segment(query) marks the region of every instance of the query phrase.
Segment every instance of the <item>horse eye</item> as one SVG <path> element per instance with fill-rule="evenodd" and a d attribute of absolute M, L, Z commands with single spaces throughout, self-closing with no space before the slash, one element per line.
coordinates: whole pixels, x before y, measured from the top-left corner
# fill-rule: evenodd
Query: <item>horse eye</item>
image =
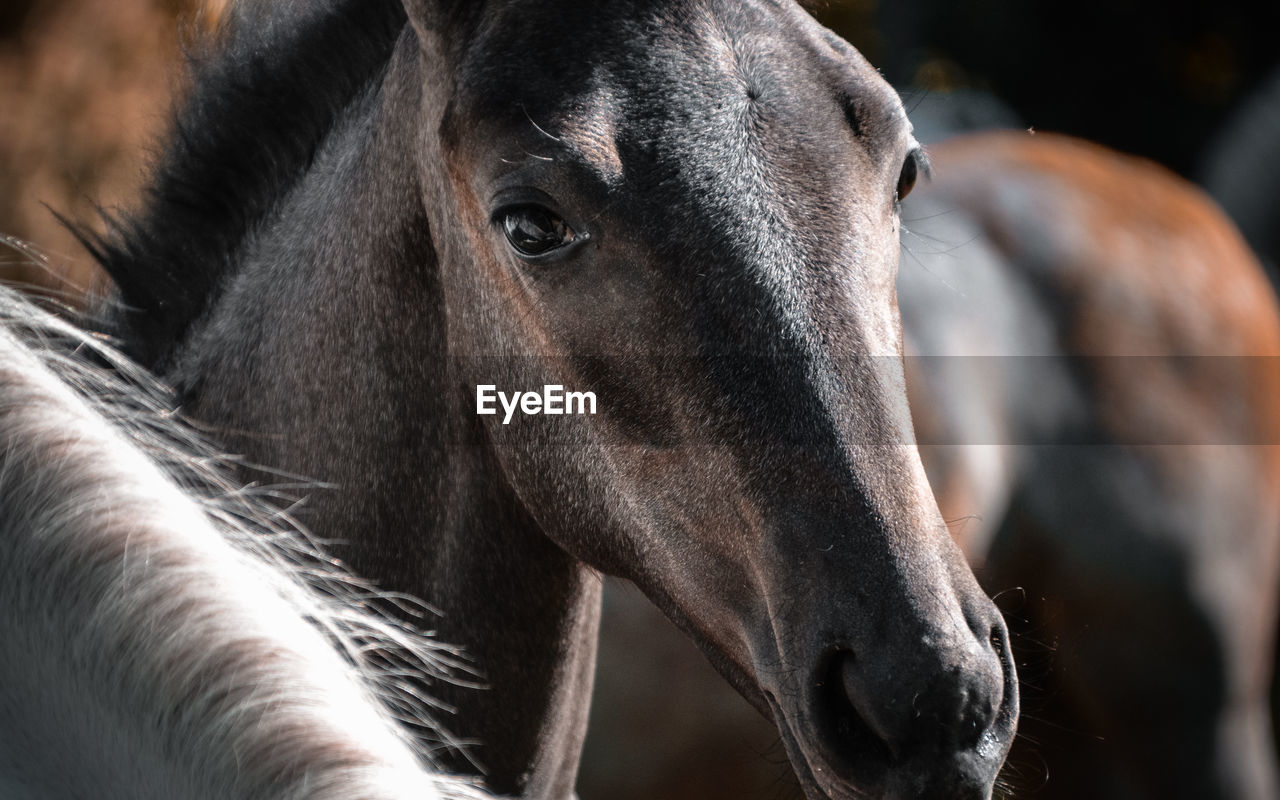
<path fill-rule="evenodd" d="M 899 202 L 906 198 L 912 190 L 918 177 L 922 155 L 920 148 L 916 147 L 908 153 L 902 167 L 896 189 L 896 198 Z"/>
<path fill-rule="evenodd" d="M 503 232 L 511 245 L 521 256 L 532 258 L 545 255 L 576 241 L 579 237 L 562 219 L 546 209 L 536 206 L 522 206 L 502 212 L 500 221 Z"/>

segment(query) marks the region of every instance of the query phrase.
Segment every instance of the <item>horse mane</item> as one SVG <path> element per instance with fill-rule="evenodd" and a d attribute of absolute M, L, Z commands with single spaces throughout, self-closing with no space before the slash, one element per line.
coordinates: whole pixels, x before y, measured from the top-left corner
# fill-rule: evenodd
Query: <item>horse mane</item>
<path fill-rule="evenodd" d="M 346 573 L 279 510 L 268 492 L 234 484 L 218 452 L 167 412 L 165 388 L 109 345 L 0 286 L 0 577 L 0 795 L 134 797 L 479 798 L 470 785 L 434 776 L 421 765 L 431 759 L 402 723 L 437 732 L 436 745 L 454 746 L 406 678 L 413 674 L 451 680 L 466 667 L 455 652 L 396 620 L 384 605 L 412 606 L 405 598 L 383 596 Z"/>
<path fill-rule="evenodd" d="M 382 71 L 406 20 L 400 0 L 344 0 L 323 4 L 243 1 L 233 6 L 219 29 L 192 45 L 188 56 L 189 88 L 171 123 L 171 132 L 154 168 L 139 211 L 125 214 L 103 211 L 107 232 L 98 235 L 81 226 L 72 228 L 115 284 L 118 300 L 100 322 L 119 336 L 131 357 L 150 368 L 162 364 L 191 324 L 213 302 L 228 275 L 233 272 L 246 240 L 268 222 L 277 204 L 308 170 L 317 151 L 341 114 Z"/>

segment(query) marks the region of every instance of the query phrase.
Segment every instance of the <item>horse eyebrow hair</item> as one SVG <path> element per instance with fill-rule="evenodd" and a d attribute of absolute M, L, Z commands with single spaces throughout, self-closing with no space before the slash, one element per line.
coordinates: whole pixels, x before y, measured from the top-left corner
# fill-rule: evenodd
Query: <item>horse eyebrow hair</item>
<path fill-rule="evenodd" d="M 934 176 L 934 166 L 929 147 L 922 144 L 918 144 L 913 148 L 917 161 L 917 165 L 921 174 L 928 180 L 932 180 Z"/>
<path fill-rule="evenodd" d="M 564 140 L 552 134 L 546 130 L 534 120 L 523 103 L 520 106 L 521 111 L 532 126 L 540 133 L 554 141 L 562 144 Z"/>
<path fill-rule="evenodd" d="M 500 156 L 498 160 L 504 164 L 513 165 L 519 165 L 530 160 L 536 160 L 546 162 L 554 162 L 557 160 L 553 157 L 537 155 L 526 150 L 524 152 L 525 158 L 519 161 Z"/>
<path fill-rule="evenodd" d="M 579 141 L 574 136 L 555 137 L 556 146 L 548 146 L 553 155 L 540 155 L 522 147 L 524 158 L 514 159 L 503 156 L 497 157 L 500 163 L 514 167 L 521 167 L 533 161 L 558 164 L 585 172 L 592 178 L 601 182 L 607 187 L 615 187 L 621 175 L 622 167 L 620 161 L 614 163 L 609 158 L 610 153 L 602 153 L 599 148 L 583 147 L 584 143 Z M 612 154 L 616 159 L 616 151 Z"/>

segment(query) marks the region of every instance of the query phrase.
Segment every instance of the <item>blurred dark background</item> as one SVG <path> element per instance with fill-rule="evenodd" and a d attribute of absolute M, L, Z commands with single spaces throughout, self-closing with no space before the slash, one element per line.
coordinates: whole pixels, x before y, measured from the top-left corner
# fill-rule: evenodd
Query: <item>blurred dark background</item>
<path fill-rule="evenodd" d="M 1207 145 L 1233 109 L 1280 64 L 1275 35 L 1280 29 L 1280 4 L 1224 0 L 1217 2 L 1182 0 L 1113 0 L 1109 2 L 1030 3 L 1019 0 L 859 0 L 830 4 L 818 13 L 862 51 L 895 86 L 942 92 L 959 88 L 986 89 L 1010 105 L 1031 127 L 1082 136 L 1125 151 L 1150 157 L 1185 175 L 1196 174 Z"/>
<path fill-rule="evenodd" d="M 53 210 L 75 220 L 92 220 L 96 203 L 108 207 L 130 205 L 139 190 L 150 145 L 164 127 L 167 110 L 182 84 L 177 67 L 180 56 L 180 19 L 188 36 L 215 20 L 226 0 L 0 0 L 0 233 L 32 242 L 50 258 L 47 272 L 17 253 L 0 247 L 0 278 L 73 291 L 88 286 L 96 276 L 85 252 L 54 216 Z"/>
<path fill-rule="evenodd" d="M 1005 119 L 1036 130 L 1067 132 L 1155 160 L 1188 177 L 1208 183 L 1263 250 L 1279 228 L 1280 146 L 1280 3 L 1113 0 L 1109 2 L 1029 3 L 1022 0 L 822 0 L 811 4 L 819 18 L 851 41 L 901 90 L 909 109 L 927 97 L 990 95 L 1009 108 Z M 150 146 L 164 130 L 167 110 L 182 89 L 179 42 L 216 22 L 227 0 L 0 0 L 0 232 L 32 242 L 51 258 L 46 269 L 0 246 L 0 277 L 74 291 L 96 280 L 87 256 L 49 209 L 79 220 L 92 220 L 94 205 L 129 206 L 138 192 Z M 798 796 L 771 728 L 688 653 L 693 647 L 668 628 L 633 590 L 612 588 L 607 605 L 610 630 L 602 645 L 598 697 L 580 786 L 583 800 L 667 800 L 735 798 L 774 800 Z M 720 708 L 717 717 L 734 723 L 715 737 L 699 726 L 707 703 Z"/>

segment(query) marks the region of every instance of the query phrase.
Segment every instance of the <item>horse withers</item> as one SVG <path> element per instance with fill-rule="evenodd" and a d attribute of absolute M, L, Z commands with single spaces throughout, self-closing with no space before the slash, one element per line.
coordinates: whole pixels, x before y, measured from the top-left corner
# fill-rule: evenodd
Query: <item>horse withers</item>
<path fill-rule="evenodd" d="M 987 798 L 1017 724 L 1017 687 L 1004 623 L 946 532 L 911 440 L 894 295 L 899 201 L 910 189 L 922 159 L 898 98 L 862 57 L 790 2 L 709 0 L 595 3 L 350 0 L 323 8 L 249 3 L 234 15 L 220 55 L 203 61 L 144 210 L 99 246 L 99 257 L 122 291 L 113 329 L 182 392 L 186 411 L 251 460 L 341 487 L 312 495 L 304 519 L 363 575 L 444 609 L 440 637 L 464 645 L 486 677 L 488 691 L 445 690 L 495 792 L 562 799 L 573 791 L 595 658 L 601 570 L 632 579 L 706 654 L 729 681 L 774 722 L 810 797 Z M 474 413 L 478 385 L 516 393 L 558 386 L 598 397 L 597 415 L 497 417 Z"/>

